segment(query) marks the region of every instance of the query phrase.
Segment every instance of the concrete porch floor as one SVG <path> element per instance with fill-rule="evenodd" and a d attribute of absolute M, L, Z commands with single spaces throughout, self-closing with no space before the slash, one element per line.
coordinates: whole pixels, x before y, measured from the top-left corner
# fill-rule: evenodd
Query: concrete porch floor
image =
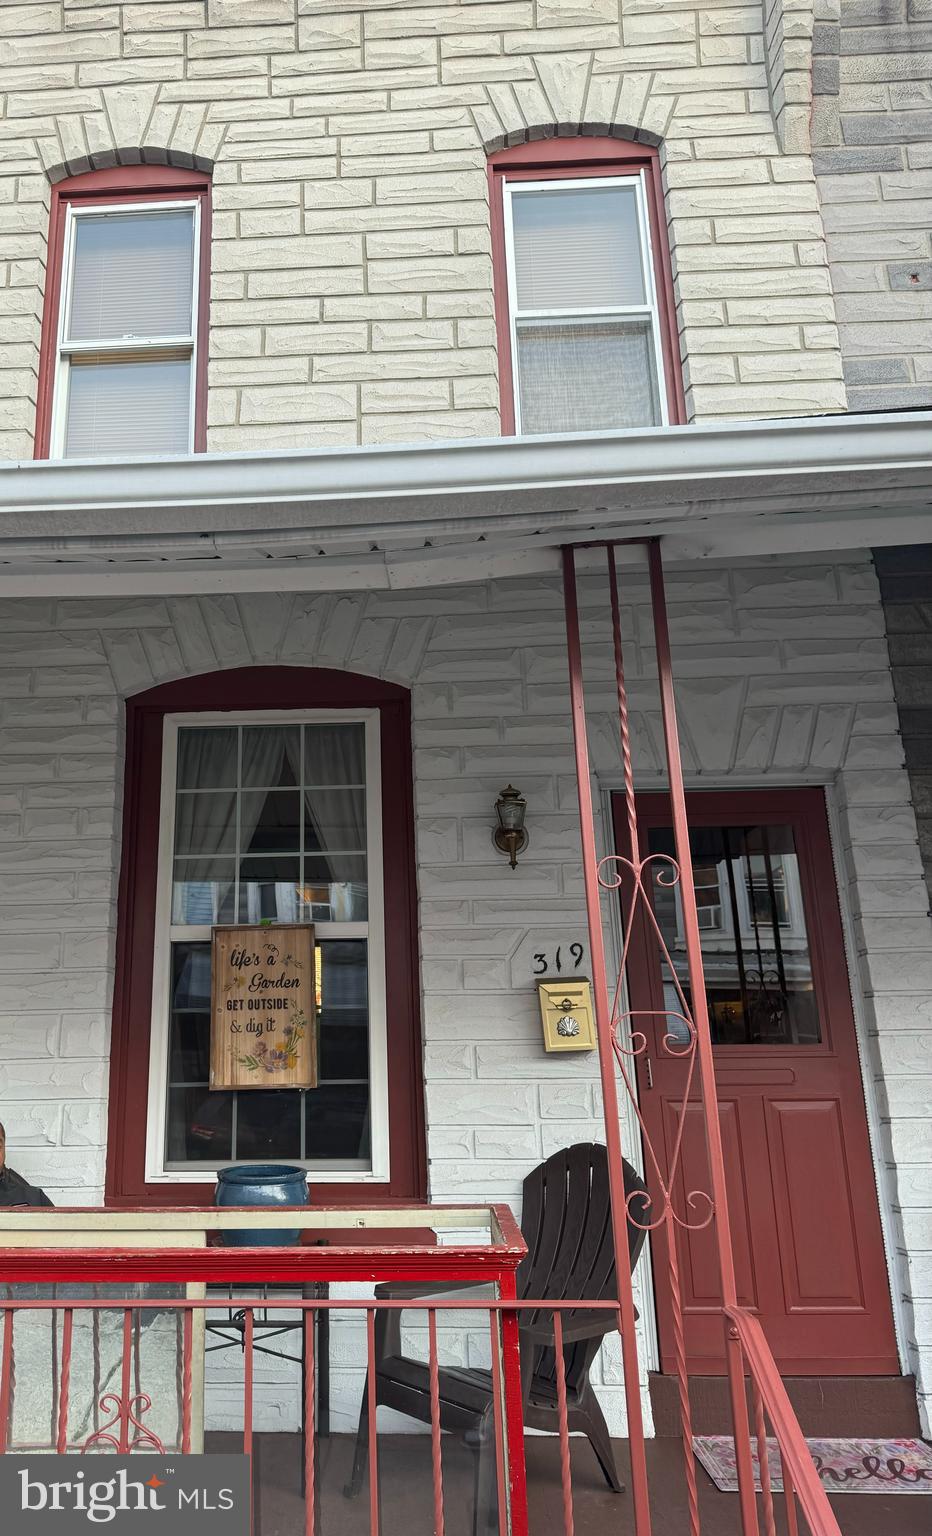
<path fill-rule="evenodd" d="M 382 1536 L 429 1536 L 433 1529 L 430 1441 L 425 1435 L 387 1435 L 379 1437 L 382 1523 Z M 297 1434 L 256 1435 L 259 1487 L 255 1536 L 303 1536 L 304 1507 L 300 1491 L 301 1440 Z M 845 1495 L 831 1501 L 844 1536 L 927 1536 L 932 1526 L 932 1495 Z M 587 1443 L 575 1437 L 572 1442 L 575 1536 L 634 1536 L 630 1494 L 613 1495 L 605 1486 Z M 353 1439 L 339 1434 L 319 1443 L 320 1536 L 367 1536 L 369 1529 L 368 1482 L 355 1501 L 342 1495 L 352 1461 Z M 647 1443 L 654 1536 L 687 1536 L 681 1447 L 676 1439 L 658 1438 Z M 531 1536 L 563 1536 L 558 1442 L 553 1438 L 528 1437 L 527 1456 Z M 446 1536 L 472 1536 L 473 1470 L 471 1454 L 457 1438 L 443 1436 L 444 1503 Z M 702 1468 L 697 1467 L 703 1536 L 739 1536 L 737 1494 L 720 1494 Z M 207 1436 L 208 1451 L 240 1451 L 240 1436 L 220 1433 Z M 621 1477 L 627 1482 L 627 1441 L 615 1442 Z M 782 1497 L 778 1496 L 777 1531 L 783 1536 Z"/>

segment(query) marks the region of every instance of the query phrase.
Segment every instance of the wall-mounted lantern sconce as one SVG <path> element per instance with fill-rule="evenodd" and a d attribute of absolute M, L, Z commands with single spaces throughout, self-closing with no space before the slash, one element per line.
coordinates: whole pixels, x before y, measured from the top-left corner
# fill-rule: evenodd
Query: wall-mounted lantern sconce
<path fill-rule="evenodd" d="M 496 809 L 499 825 L 494 829 L 493 838 L 495 845 L 501 853 L 508 855 L 511 869 L 516 867 L 518 855 L 526 849 L 530 837 L 524 827 L 527 801 L 510 783 L 501 793 L 496 802 Z"/>

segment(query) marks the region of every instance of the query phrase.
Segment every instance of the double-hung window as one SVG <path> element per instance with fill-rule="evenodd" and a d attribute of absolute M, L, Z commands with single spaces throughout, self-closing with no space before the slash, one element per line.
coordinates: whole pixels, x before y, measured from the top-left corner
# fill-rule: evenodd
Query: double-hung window
<path fill-rule="evenodd" d="M 426 1189 L 409 694 L 400 686 L 348 671 L 291 667 L 232 668 L 163 684 L 127 699 L 123 849 L 113 1010 L 107 1186 L 108 1200 L 121 1203 L 213 1202 L 216 1170 L 235 1161 L 301 1163 L 331 1204 L 371 1199 L 424 1199 Z M 279 1077 L 241 1091 L 210 1087 L 211 931 L 226 925 L 254 926 L 258 938 L 266 924 L 314 924 L 318 1038 L 318 1083 L 307 1089 L 277 1086 Z"/>
<path fill-rule="evenodd" d="M 651 160 L 618 161 L 619 142 L 607 140 L 596 163 L 574 165 L 562 146 L 530 145 L 492 157 L 493 211 L 500 228 L 494 247 L 498 258 L 496 278 L 504 429 L 526 434 L 602 431 L 663 425 L 678 417 L 671 339 L 671 303 L 663 257 L 657 181 Z M 578 152 L 593 160 L 592 141 L 577 140 Z"/>
<path fill-rule="evenodd" d="M 37 450 L 55 457 L 185 454 L 203 446 L 201 414 L 205 327 L 206 185 L 187 188 L 182 176 L 177 192 L 154 186 L 152 190 L 94 192 L 100 172 L 73 179 L 54 204 L 47 322 Z M 162 181 L 176 174 L 162 168 L 138 167 L 137 173 L 158 170 Z"/>
<path fill-rule="evenodd" d="M 388 1178 L 388 1153 L 379 712 L 374 710 L 167 716 L 164 731 L 161 828 L 151 1038 L 148 1179 L 189 1180 L 233 1161 L 282 1159 L 303 1165 L 319 1178 L 356 1181 Z M 260 925 L 267 923 L 314 923 L 320 1083 L 313 1090 L 252 1088 L 246 1092 L 210 1090 L 209 1084 L 211 929 L 216 924 Z"/>

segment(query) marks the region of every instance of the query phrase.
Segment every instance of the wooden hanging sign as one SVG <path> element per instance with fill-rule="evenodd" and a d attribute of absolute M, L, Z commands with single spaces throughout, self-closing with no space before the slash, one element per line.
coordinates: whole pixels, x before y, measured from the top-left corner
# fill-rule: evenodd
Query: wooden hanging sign
<path fill-rule="evenodd" d="M 212 931 L 212 988 L 210 1048 L 210 1089 L 241 1089 L 314 1088 L 318 1081 L 315 944 L 312 924 L 215 927 Z"/>

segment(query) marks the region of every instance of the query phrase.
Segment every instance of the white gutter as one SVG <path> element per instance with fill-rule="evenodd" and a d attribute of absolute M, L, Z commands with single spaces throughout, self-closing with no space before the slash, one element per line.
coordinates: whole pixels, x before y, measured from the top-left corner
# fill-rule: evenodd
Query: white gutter
<path fill-rule="evenodd" d="M 326 527 L 335 536 L 379 528 L 429 532 L 429 524 L 441 525 L 447 533 L 479 531 L 479 524 L 501 533 L 528 527 L 527 513 L 541 530 L 549 514 L 621 512 L 636 507 L 640 522 L 652 507 L 681 516 L 736 511 L 751 497 L 787 499 L 814 511 L 825 493 L 900 491 L 926 503 L 932 479 L 932 415 L 917 412 L 742 422 L 618 432 L 317 451 L 224 453 L 150 459 L 45 461 L 0 465 L 0 541 L 177 533 L 195 537 L 204 533 Z"/>

